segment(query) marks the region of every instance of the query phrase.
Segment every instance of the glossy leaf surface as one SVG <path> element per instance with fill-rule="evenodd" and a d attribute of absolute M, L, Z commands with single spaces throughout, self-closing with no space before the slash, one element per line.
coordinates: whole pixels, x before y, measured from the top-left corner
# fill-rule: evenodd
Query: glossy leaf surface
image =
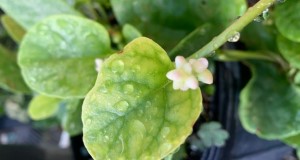
<path fill-rule="evenodd" d="M 21 67 L 23 76 L 30 87 L 36 91 L 44 94 L 59 97 L 84 97 L 87 92 L 91 89 L 96 79 L 97 73 L 95 70 L 95 58 L 103 58 L 109 55 L 111 51 L 110 46 L 110 40 L 107 32 L 104 27 L 97 23 L 83 18 L 72 16 L 65 16 L 54 16 L 46 19 L 36 25 L 30 30 L 28 32 L 22 41 L 19 53 L 18 61 Z"/>
<path fill-rule="evenodd" d="M 300 8 L 300 1 L 298 0 L 287 0 L 287 1 L 275 7 L 275 18 L 276 16 L 275 22 L 278 29 L 281 34 L 290 40 L 300 42 L 300 29 L 299 31 L 300 25 L 300 16 L 299 12 Z"/>
<path fill-rule="evenodd" d="M 59 104 L 62 100 L 61 99 L 49 97 L 41 95 L 38 95 L 33 98 L 30 103 L 29 106 L 28 112 L 30 117 L 35 120 L 42 120 L 54 116 L 58 110 L 59 106 Z"/>
<path fill-rule="evenodd" d="M 274 26 L 265 25 L 264 23 L 253 22 L 248 25 L 242 30 L 240 39 L 246 46 L 249 50 L 270 50 L 276 52 L 278 52 L 277 46 L 273 44 L 276 44 L 276 35 L 278 34 L 277 31 Z"/>
<path fill-rule="evenodd" d="M 295 134 L 300 131 L 300 125 L 299 127 L 300 119 L 300 103 L 299 105 L 300 92 L 299 88 L 290 82 L 286 76 L 286 74 L 274 65 L 270 63 L 266 62 L 251 62 L 252 77 L 251 79 L 243 90 L 240 97 L 241 102 L 240 105 L 239 115 L 242 123 L 245 129 L 250 132 L 256 134 L 261 137 L 268 139 L 274 139 L 287 137 Z"/>
<path fill-rule="evenodd" d="M 177 91 L 172 88 L 172 84 L 166 77 L 166 73 L 175 67 L 163 49 L 151 40 L 143 37 L 134 40 L 126 46 L 121 53 L 113 55 L 105 61 L 99 74 L 95 85 L 85 98 L 82 113 L 84 142 L 89 152 L 95 160 L 110 159 L 160 159 L 166 156 L 177 148 L 181 144 L 192 131 L 192 127 L 202 109 L 202 100 L 200 90 Z"/>
<path fill-rule="evenodd" d="M 205 24 L 197 28 L 181 40 L 180 41 L 169 53 L 169 56 L 170 54 L 171 58 L 175 58 L 178 55 L 186 56 L 186 57 L 200 49 L 202 47 L 216 36 L 219 30 L 217 26 L 216 28 L 214 25 L 209 24 Z"/>
<path fill-rule="evenodd" d="M 277 37 L 277 41 L 278 47 L 280 51 L 283 56 L 289 63 L 291 65 L 296 68 L 300 69 L 300 43 L 294 42 L 280 35 Z"/>
<path fill-rule="evenodd" d="M 122 24 L 130 23 L 136 27 L 146 36 L 152 38 L 166 49 L 168 50 L 175 46 L 183 37 L 205 22 L 211 22 L 216 23 L 220 26 L 226 26 L 232 22 L 246 10 L 246 5 L 245 0 L 221 0 L 223 1 L 215 0 L 186 0 L 182 1 L 166 0 L 155 1 L 151 0 L 112 0 L 111 2 L 115 14 L 118 21 Z"/>
<path fill-rule="evenodd" d="M 129 24 L 125 24 L 122 29 L 122 33 L 127 43 L 128 43 L 136 38 L 141 37 L 142 35 L 136 28 Z"/>
<path fill-rule="evenodd" d="M 5 12 L 7 14 L 17 21 L 19 24 L 27 30 L 42 19 L 52 15 L 63 14 L 75 15 L 80 16 L 81 14 L 76 11 L 72 8 L 65 2 L 62 0 L 52 0 L 48 1 L 42 0 L 0 0 L 0 6 Z"/>

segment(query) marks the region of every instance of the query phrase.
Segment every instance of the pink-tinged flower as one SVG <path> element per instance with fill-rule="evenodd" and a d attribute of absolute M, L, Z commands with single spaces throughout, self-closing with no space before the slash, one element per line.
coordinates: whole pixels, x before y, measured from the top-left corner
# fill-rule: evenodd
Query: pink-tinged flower
<path fill-rule="evenodd" d="M 96 58 L 95 61 L 95 69 L 98 73 L 101 69 L 102 65 L 104 61 L 102 59 Z"/>
<path fill-rule="evenodd" d="M 173 88 L 176 90 L 181 89 L 179 90 L 185 91 L 189 89 L 197 89 L 199 85 L 198 81 L 202 81 L 204 83 L 211 84 L 213 81 L 213 77 L 211 73 L 207 68 L 208 66 L 208 62 L 206 58 L 194 59 L 190 59 L 188 63 L 185 58 L 181 56 L 177 56 L 175 59 L 175 63 L 176 69 L 172 70 L 167 73 L 167 78 L 173 81 Z"/>

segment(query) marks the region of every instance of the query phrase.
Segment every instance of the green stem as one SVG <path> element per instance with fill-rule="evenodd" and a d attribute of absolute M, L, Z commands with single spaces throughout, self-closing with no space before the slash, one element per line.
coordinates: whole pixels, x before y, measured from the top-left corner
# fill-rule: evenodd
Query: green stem
<path fill-rule="evenodd" d="M 238 19 L 220 34 L 207 44 L 199 50 L 194 53 L 188 58 L 198 58 L 206 56 L 214 51 L 227 42 L 228 38 L 232 37 L 235 34 L 240 31 L 247 25 L 251 22 L 258 16 L 273 3 L 277 0 L 260 0 L 260 1 L 256 3 L 253 7 L 251 7 L 247 10 L 245 14 Z"/>
<path fill-rule="evenodd" d="M 275 59 L 270 55 L 266 53 L 260 53 L 248 51 L 230 50 L 225 50 L 221 51 L 217 51 L 217 58 L 221 60 L 225 60 L 232 61 L 238 60 L 253 59 L 264 60 L 273 62 L 277 62 L 277 60 Z"/>

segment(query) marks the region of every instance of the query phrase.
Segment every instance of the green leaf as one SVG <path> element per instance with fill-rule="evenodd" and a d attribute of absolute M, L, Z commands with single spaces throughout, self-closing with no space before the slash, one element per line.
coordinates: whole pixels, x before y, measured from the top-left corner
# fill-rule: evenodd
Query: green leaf
<path fill-rule="evenodd" d="M 298 134 L 282 139 L 283 142 L 295 148 L 300 148 L 300 134 Z"/>
<path fill-rule="evenodd" d="M 299 12 L 300 8 L 300 1 L 298 0 L 289 0 L 284 3 L 277 6 L 276 5 L 275 12 L 275 23 L 280 33 L 287 38 L 293 41 L 300 42 L 300 29 L 299 31 L 300 25 L 300 16 Z"/>
<path fill-rule="evenodd" d="M 27 94 L 31 92 L 30 90 L 25 83 L 22 77 L 20 69 L 17 64 L 16 61 L 16 54 L 10 53 L 7 49 L 0 45 L 0 87 L 7 90 L 18 93 L 23 93 Z"/>
<path fill-rule="evenodd" d="M 23 76 L 28 85 L 34 90 L 40 93 L 57 97 L 84 97 L 86 94 L 92 87 L 96 79 L 97 73 L 95 69 L 95 58 L 106 58 L 111 52 L 109 35 L 108 34 L 104 27 L 97 23 L 84 18 L 65 15 L 58 16 L 52 16 L 42 21 L 30 29 L 23 40 L 20 47 L 18 61 L 22 71 Z"/>
<path fill-rule="evenodd" d="M 0 6 L 5 12 L 7 14 L 13 18 L 15 20 L 23 27 L 27 30 L 42 19 L 52 15 L 63 14 L 65 14 L 81 16 L 81 14 L 80 13 L 76 11 L 65 2 L 62 0 L 52 0 L 48 1 L 42 0 L 0 0 Z"/>
<path fill-rule="evenodd" d="M 195 29 L 194 31 L 190 33 L 175 46 L 169 53 L 169 55 L 173 58 L 174 58 L 178 55 L 188 56 L 198 50 L 210 41 L 215 36 L 218 34 L 219 29 L 213 25 L 209 24 L 205 24 Z"/>
<path fill-rule="evenodd" d="M 127 43 L 128 43 L 133 40 L 137 38 L 142 36 L 142 34 L 133 26 L 129 24 L 125 24 L 122 29 L 122 33 Z"/>
<path fill-rule="evenodd" d="M 277 41 L 278 47 L 280 51 L 283 56 L 292 66 L 297 68 L 300 69 L 300 43 L 295 42 L 291 41 L 284 37 L 280 35 L 277 37 Z"/>
<path fill-rule="evenodd" d="M 142 37 L 134 40 L 125 47 L 122 53 L 113 55 L 104 62 L 95 85 L 85 98 L 83 105 L 83 114 L 82 112 L 84 142 L 89 152 L 95 160 L 110 159 L 161 159 L 171 153 L 184 142 L 187 136 L 191 133 L 193 125 L 202 109 L 202 100 L 200 90 L 179 91 L 172 88 L 172 84 L 166 77 L 166 73 L 175 67 L 168 57 L 165 51 L 152 40 Z"/>
<path fill-rule="evenodd" d="M 298 74 L 297 72 L 294 78 L 294 83 L 299 86 L 300 86 L 300 72 L 298 70 Z"/>
<path fill-rule="evenodd" d="M 5 29 L 13 40 L 18 43 L 20 43 L 25 33 L 24 29 L 16 22 L 10 17 L 6 15 L 2 16 L 1 17 L 1 21 Z"/>
<path fill-rule="evenodd" d="M 219 147 L 224 145 L 227 138 L 228 140 L 229 136 L 229 135 L 227 131 L 222 129 L 221 126 L 221 124 L 217 122 L 209 122 L 203 124 L 200 129 L 197 133 L 198 136 L 200 137 L 201 141 L 205 147 L 219 146 L 217 147 Z"/>
<path fill-rule="evenodd" d="M 30 117 L 35 120 L 41 120 L 52 117 L 53 116 L 57 113 L 59 107 L 59 103 L 63 100 L 60 99 L 49 97 L 42 95 L 38 95 L 33 98 L 30 103 L 29 106 L 28 112 Z"/>
<path fill-rule="evenodd" d="M 156 1 L 150 0 L 110 0 L 117 19 L 122 25 L 128 23 L 133 25 L 139 29 L 143 35 L 152 38 L 160 44 L 166 49 L 169 50 L 175 46 L 182 38 L 199 26 L 205 23 L 210 22 L 214 23 L 223 28 L 231 23 L 246 10 L 246 1 L 244 0 L 194 0 L 185 0 L 181 1 L 167 0 Z"/>
<path fill-rule="evenodd" d="M 299 97 L 300 99 L 300 90 L 295 85 L 290 82 L 283 71 L 272 63 L 264 62 L 251 62 L 250 66 L 252 73 L 252 77 L 251 79 L 241 93 L 240 100 L 241 100 L 239 114 L 242 124 L 246 130 L 247 130 L 251 133 L 254 133 L 261 137 L 268 139 L 274 139 L 283 138 L 299 133 L 300 129 L 299 122 L 300 124 L 300 114 L 298 114 L 300 110 Z"/>
<path fill-rule="evenodd" d="M 279 52 L 278 51 L 276 44 L 276 35 L 278 34 L 276 29 L 272 26 L 268 26 L 263 23 L 252 22 L 247 26 L 245 27 L 241 33 L 241 35 L 242 35 L 240 40 L 246 45 L 247 49 L 256 50 L 270 50 L 275 52 Z"/>
<path fill-rule="evenodd" d="M 76 99 L 74 100 L 66 100 L 66 111 L 64 116 L 62 120 L 62 124 L 63 130 L 68 132 L 70 136 L 74 136 L 79 134 L 82 133 L 82 123 L 81 118 L 82 104 L 82 100 L 78 100 Z"/>

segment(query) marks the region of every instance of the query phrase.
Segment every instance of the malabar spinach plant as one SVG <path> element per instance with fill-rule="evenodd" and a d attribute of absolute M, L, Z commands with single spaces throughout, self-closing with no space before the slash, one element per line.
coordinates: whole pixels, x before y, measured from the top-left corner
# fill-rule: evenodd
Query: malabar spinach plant
<path fill-rule="evenodd" d="M 147 0 L 25 0 L 0 0 L 0 7 L 6 13 L 0 18 L 7 35 L 3 34 L 4 38 L 8 36 L 16 42 L 13 46 L 0 45 L 0 87 L 10 92 L 34 96 L 28 107 L 28 113 L 33 120 L 40 120 L 58 116 L 63 127 L 71 136 L 83 132 L 83 141 L 92 157 L 97 160 L 108 159 L 161 159 L 171 154 L 182 144 L 191 133 L 193 125 L 198 118 L 203 108 L 200 86 L 213 83 L 213 76 L 209 69 L 209 61 L 204 57 L 209 57 L 210 61 L 242 61 L 252 70 L 252 78 L 241 92 L 239 116 L 245 129 L 265 139 L 278 139 L 296 148 L 300 148 L 300 92 L 299 88 L 300 80 L 300 29 L 300 0 L 261 0 L 251 7 L 245 0 L 191 0 L 181 1 L 163 0 L 159 1 Z M 200 147 L 222 146 L 229 135 L 217 123 L 213 122 L 202 126 L 198 132 L 194 142 Z M 244 45 L 243 49 L 229 48 L 228 43 L 235 44 L 235 42 Z"/>

